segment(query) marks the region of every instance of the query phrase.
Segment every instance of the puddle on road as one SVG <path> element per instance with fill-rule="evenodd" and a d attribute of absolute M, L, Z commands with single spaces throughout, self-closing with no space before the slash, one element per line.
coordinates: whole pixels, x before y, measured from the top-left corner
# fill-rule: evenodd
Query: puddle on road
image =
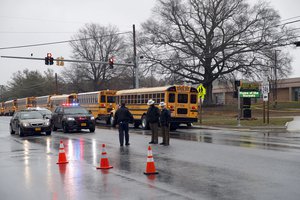
<path fill-rule="evenodd" d="M 292 137 L 287 134 L 284 138 L 282 134 L 268 132 L 264 133 L 256 133 L 252 135 L 248 135 L 240 134 L 237 131 L 235 134 L 219 133 L 192 133 L 176 132 L 175 134 L 171 134 L 171 138 L 201 142 L 206 143 L 220 144 L 225 145 L 238 146 L 250 148 L 254 148 L 274 150 L 285 151 L 289 151 L 300 150 L 300 140 L 296 137 Z"/>

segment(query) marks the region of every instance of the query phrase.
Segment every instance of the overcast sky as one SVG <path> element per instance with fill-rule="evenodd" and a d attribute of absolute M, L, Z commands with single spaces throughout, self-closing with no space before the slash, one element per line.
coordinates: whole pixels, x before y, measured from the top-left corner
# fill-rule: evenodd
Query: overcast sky
<path fill-rule="evenodd" d="M 135 24 L 138 31 L 140 28 L 140 24 L 149 18 L 156 0 L 58 0 L 0 0 L 0 48 L 25 45 L 44 43 L 70 40 L 75 33 L 87 23 L 97 23 L 103 25 L 115 25 L 119 28 L 121 32 L 132 31 L 132 25 Z M 64 44 L 5 50 L 0 50 L 0 56 L 19 56 L 30 57 L 32 52 L 33 57 L 45 57 L 48 52 L 52 53 L 54 58 L 62 56 L 66 59 L 70 58 L 71 54 L 71 49 L 67 43 Z M 7 84 L 15 71 L 27 69 L 45 71 L 48 66 L 45 66 L 43 61 L 21 60 L 0 58 L 0 85 Z M 270 3 L 280 14 L 282 19 L 286 19 L 299 16 L 300 0 L 271 0 Z M 300 57 L 300 49 L 291 48 L 291 52 L 294 58 L 293 67 L 293 75 L 290 77 L 300 77 Z M 52 68 L 55 72 L 60 72 L 62 67 L 54 65 L 48 68 Z M 292 27 L 300 27 L 300 23 L 295 23 Z"/>

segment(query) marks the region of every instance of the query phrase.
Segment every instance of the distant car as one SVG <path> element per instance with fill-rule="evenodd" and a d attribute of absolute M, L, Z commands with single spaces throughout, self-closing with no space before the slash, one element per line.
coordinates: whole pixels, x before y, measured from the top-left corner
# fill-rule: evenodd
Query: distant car
<path fill-rule="evenodd" d="M 26 135 L 31 135 L 37 133 L 41 134 L 41 133 L 45 132 L 47 136 L 48 135 L 51 135 L 51 125 L 49 120 L 43 117 L 44 116 L 37 111 L 31 110 L 25 110 L 21 111 L 15 112 L 13 116 L 10 121 L 10 133 L 13 134 L 17 134 L 21 137 L 25 136 Z"/>
<path fill-rule="evenodd" d="M 45 118 L 50 120 L 52 116 L 52 113 L 49 109 L 40 107 L 31 107 L 26 109 L 30 110 L 34 110 L 37 111 L 43 115 L 44 117 Z"/>
<path fill-rule="evenodd" d="M 64 105 L 56 107 L 56 108 L 52 115 L 51 121 L 54 132 L 58 129 L 63 129 L 64 134 L 65 133 L 75 130 L 79 131 L 82 129 L 89 129 L 90 133 L 95 131 L 95 119 L 92 114 L 89 113 L 89 111 L 82 107 L 81 107 L 77 104 L 64 104 Z"/>

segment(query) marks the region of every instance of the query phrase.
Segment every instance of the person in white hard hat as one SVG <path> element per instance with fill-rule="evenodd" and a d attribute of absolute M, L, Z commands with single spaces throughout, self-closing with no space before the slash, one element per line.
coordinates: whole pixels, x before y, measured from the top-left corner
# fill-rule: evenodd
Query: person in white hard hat
<path fill-rule="evenodd" d="M 151 142 L 150 140 L 149 144 L 158 144 L 158 127 L 160 112 L 158 108 L 154 105 L 155 101 L 151 99 L 150 99 L 147 104 L 148 105 L 149 105 L 146 116 L 147 122 L 149 122 L 149 125 L 152 133 Z"/>
<path fill-rule="evenodd" d="M 165 146 L 169 145 L 170 134 L 169 131 L 169 125 L 171 117 L 170 111 L 166 108 L 166 106 L 165 102 L 160 102 L 159 106 L 161 107 L 160 117 L 161 133 L 163 139 L 162 143 L 159 144 L 161 145 L 165 145 Z"/>

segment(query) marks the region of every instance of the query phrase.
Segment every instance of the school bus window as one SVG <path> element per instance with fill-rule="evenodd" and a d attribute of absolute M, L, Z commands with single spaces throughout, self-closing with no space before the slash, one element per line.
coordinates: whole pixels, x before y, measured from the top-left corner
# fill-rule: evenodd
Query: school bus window
<path fill-rule="evenodd" d="M 175 101 L 175 94 L 173 93 L 169 93 L 169 101 L 170 103 L 174 103 Z"/>
<path fill-rule="evenodd" d="M 188 95 L 186 94 L 178 94 L 178 103 L 188 103 Z"/>
<path fill-rule="evenodd" d="M 165 94 L 163 93 L 161 93 L 161 101 L 166 101 L 164 100 L 165 98 Z"/>
<path fill-rule="evenodd" d="M 195 94 L 191 94 L 190 103 L 196 104 L 197 102 L 197 96 Z"/>
<path fill-rule="evenodd" d="M 155 102 L 160 103 L 158 101 L 157 94 L 153 94 L 153 98 Z"/>
<path fill-rule="evenodd" d="M 110 103 L 114 103 L 115 101 L 115 97 L 113 96 L 107 96 L 107 102 Z"/>
<path fill-rule="evenodd" d="M 100 99 L 101 104 L 102 103 L 105 103 L 106 101 L 106 96 L 104 95 L 102 95 Z"/>
<path fill-rule="evenodd" d="M 145 94 L 145 103 L 150 99 L 148 94 Z"/>

